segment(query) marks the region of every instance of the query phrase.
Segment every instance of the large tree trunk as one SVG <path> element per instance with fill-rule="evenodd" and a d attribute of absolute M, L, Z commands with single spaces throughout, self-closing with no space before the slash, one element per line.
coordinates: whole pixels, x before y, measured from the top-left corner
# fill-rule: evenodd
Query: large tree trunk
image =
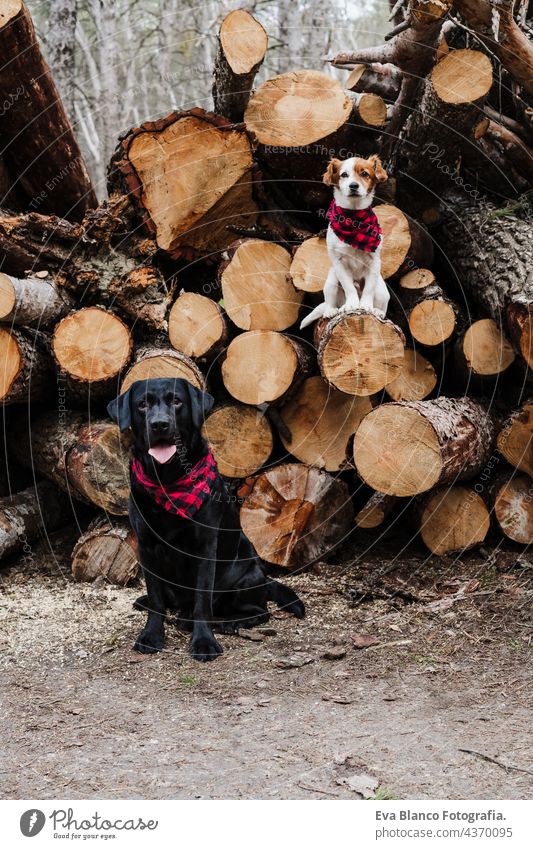
<path fill-rule="evenodd" d="M 76 28 L 78 0 L 54 0 L 53 8 L 54 14 L 54 20 L 49 29 L 49 61 L 54 80 L 58 88 L 68 116 L 73 120 L 74 112 L 75 90 L 76 79 L 75 73 Z"/>
<path fill-rule="evenodd" d="M 320 376 L 313 376 L 304 381 L 294 395 L 280 410 L 280 417 L 288 432 L 280 435 L 286 450 L 301 462 L 330 471 L 338 471 L 349 465 L 348 446 L 362 419 L 372 408 L 369 398 L 344 394 L 331 387 Z"/>
<path fill-rule="evenodd" d="M 23 559 L 34 559 L 30 543 L 38 538 L 40 534 L 47 535 L 69 521 L 72 516 L 68 497 L 49 482 L 43 481 L 16 494 L 0 499 L 0 560 L 22 550 Z"/>
<path fill-rule="evenodd" d="M 353 511 L 346 484 L 320 470 L 297 464 L 284 464 L 265 472 L 250 480 L 246 488 L 246 497 L 240 513 L 242 529 L 254 546 L 259 556 L 268 562 L 294 570 L 304 568 L 325 555 L 346 538 L 353 524 Z"/>
<path fill-rule="evenodd" d="M 450 265 L 460 284 L 483 311 L 506 328 L 510 339 L 529 366 L 533 366 L 533 276 L 530 270 L 533 264 L 533 223 L 510 214 L 499 214 L 496 210 L 488 211 L 475 207 L 462 206 L 457 202 L 438 235 L 441 246 Z"/>
<path fill-rule="evenodd" d="M 130 197 L 142 222 L 159 247 L 173 258 L 203 256 L 214 257 L 235 239 L 227 228 L 228 224 L 249 226 L 255 223 L 257 209 L 252 196 L 252 155 L 250 141 L 242 128 L 234 127 L 224 118 L 196 108 L 186 112 L 174 112 L 168 116 L 132 129 L 123 136 L 112 160 L 110 175 L 110 189 L 120 186 L 122 193 Z"/>
<path fill-rule="evenodd" d="M 2 118 L 2 154 L 9 171 L 24 191 L 28 209 L 35 211 L 54 213 L 69 219 L 81 220 L 86 210 L 98 205 L 80 150 L 49 69 L 40 51 L 30 15 L 22 0 L 3 0 L 0 9 L 0 46 L 3 59 L 0 71 L 0 101 L 11 103 Z"/>
<path fill-rule="evenodd" d="M 480 470 L 493 449 L 496 437 L 494 421 L 488 411 L 477 402 L 466 397 L 458 398 L 439 397 L 435 400 L 389 403 L 376 408 L 364 418 L 354 438 L 354 461 L 360 477 L 374 489 L 382 493 L 400 496 L 412 496 L 426 491 L 434 487 L 474 477 Z"/>
<path fill-rule="evenodd" d="M 268 44 L 268 36 L 261 24 L 246 11 L 242 9 L 236 9 L 225 17 L 220 28 L 218 53 L 215 60 L 213 90 L 214 111 L 234 123 L 242 122 L 256 75 L 264 59 Z"/>
<path fill-rule="evenodd" d="M 228 316 L 237 327 L 244 330 L 272 330 L 283 331 L 295 324 L 298 319 L 303 294 L 295 289 L 290 278 L 291 256 L 288 250 L 273 242 L 250 239 L 234 243 L 228 250 L 228 258 L 224 260 L 219 269 L 219 278 L 225 310 Z"/>
<path fill-rule="evenodd" d="M 127 447 L 116 426 L 106 421 L 92 421 L 88 424 L 81 415 L 69 413 L 68 421 L 60 406 L 60 411 L 46 413 L 32 420 L 31 429 L 26 425 L 13 422 L 10 444 L 14 457 L 24 466 L 29 466 L 37 473 L 51 480 L 75 498 L 83 502 L 96 505 L 114 515 L 126 515 L 129 492 L 129 460 Z M 60 405 L 65 402 L 59 397 Z"/>

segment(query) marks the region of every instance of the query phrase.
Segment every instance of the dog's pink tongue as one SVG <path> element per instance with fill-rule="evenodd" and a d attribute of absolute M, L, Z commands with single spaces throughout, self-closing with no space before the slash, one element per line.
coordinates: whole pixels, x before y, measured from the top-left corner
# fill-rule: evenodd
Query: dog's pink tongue
<path fill-rule="evenodd" d="M 158 445 L 149 449 L 148 453 L 159 463 L 165 463 L 171 459 L 177 450 L 175 445 Z"/>

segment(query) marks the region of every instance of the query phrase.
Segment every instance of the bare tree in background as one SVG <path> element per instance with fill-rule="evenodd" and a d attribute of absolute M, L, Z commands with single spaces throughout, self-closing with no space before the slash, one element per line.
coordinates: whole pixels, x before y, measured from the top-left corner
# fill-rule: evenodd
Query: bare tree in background
<path fill-rule="evenodd" d="M 269 34 L 270 49 L 257 81 L 298 68 L 314 68 L 335 74 L 322 59 L 331 50 L 361 47 L 379 42 L 387 28 L 388 0 L 333 0 L 329 4 L 319 0 L 258 0 L 240 3 L 217 0 L 197 3 L 192 0 L 28 0 L 45 53 L 74 125 L 99 196 L 105 197 L 106 165 L 115 146 L 118 133 L 134 124 L 160 116 L 174 109 L 189 108 L 196 105 L 211 109 L 211 74 L 217 46 L 217 32 L 223 17 L 234 8 L 245 8 L 259 19 Z"/>

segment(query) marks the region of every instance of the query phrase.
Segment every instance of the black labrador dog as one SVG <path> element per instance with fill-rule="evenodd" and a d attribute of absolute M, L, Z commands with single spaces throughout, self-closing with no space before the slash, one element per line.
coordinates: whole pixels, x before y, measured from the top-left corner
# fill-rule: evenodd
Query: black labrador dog
<path fill-rule="evenodd" d="M 138 551 L 148 593 L 136 601 L 136 607 L 147 611 L 147 622 L 133 646 L 138 652 L 151 653 L 161 651 L 164 645 L 164 621 L 167 610 L 178 612 L 178 622 L 192 630 L 190 652 L 198 661 L 211 661 L 224 651 L 212 632 L 215 623 L 223 633 L 235 633 L 241 627 L 252 627 L 269 619 L 267 601 L 273 601 L 300 619 L 305 615 L 304 605 L 292 590 L 266 576 L 265 569 L 250 543 L 240 530 L 235 508 L 201 431 L 204 416 L 212 409 L 214 398 L 182 379 L 157 378 L 138 381 L 108 405 L 108 413 L 122 431 L 131 428 L 134 442 L 130 479 L 129 519 L 138 539 Z"/>

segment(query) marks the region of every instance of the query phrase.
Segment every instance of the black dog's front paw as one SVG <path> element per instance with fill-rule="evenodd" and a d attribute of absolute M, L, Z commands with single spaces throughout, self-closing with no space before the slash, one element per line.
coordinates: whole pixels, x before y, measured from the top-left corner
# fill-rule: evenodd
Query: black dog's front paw
<path fill-rule="evenodd" d="M 140 633 L 134 645 L 134 650 L 139 651 L 137 652 L 148 654 L 160 652 L 164 646 L 164 633 L 160 632 L 154 632 L 145 628 Z"/>
<path fill-rule="evenodd" d="M 203 662 L 211 661 L 215 659 L 223 653 L 223 649 L 213 635 L 204 635 L 192 638 L 190 646 L 190 653 L 193 658 L 198 661 Z"/>

